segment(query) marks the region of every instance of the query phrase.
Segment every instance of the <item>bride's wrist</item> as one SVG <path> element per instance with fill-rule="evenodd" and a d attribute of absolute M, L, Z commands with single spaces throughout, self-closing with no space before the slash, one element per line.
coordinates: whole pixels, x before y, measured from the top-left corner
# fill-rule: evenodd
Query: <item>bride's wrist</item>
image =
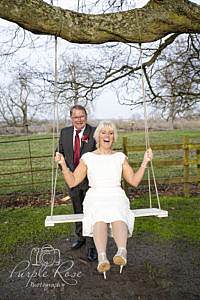
<path fill-rule="evenodd" d="M 71 172 L 69 168 L 65 165 L 63 166 L 62 167 L 62 171 L 63 175 L 65 173 L 70 173 Z"/>
<path fill-rule="evenodd" d="M 143 161 L 140 166 L 142 168 L 146 169 L 148 164 L 148 163 Z"/>

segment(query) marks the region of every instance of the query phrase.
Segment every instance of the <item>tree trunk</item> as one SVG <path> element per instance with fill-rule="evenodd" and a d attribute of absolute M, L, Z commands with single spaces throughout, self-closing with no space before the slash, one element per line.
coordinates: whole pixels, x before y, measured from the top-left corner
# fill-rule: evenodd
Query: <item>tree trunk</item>
<path fill-rule="evenodd" d="M 123 12 L 96 15 L 90 14 L 79 13 L 50 5 L 41 0 L 0 0 L 0 17 L 12 22 L 16 23 L 23 28 L 37 34 L 55 35 L 73 43 L 81 43 L 98 44 L 108 42 L 122 42 L 143 43 L 155 41 L 172 33 L 200 33 L 200 5 L 195 4 L 186 0 L 150 0 L 147 5 L 139 9 L 134 9 Z"/>

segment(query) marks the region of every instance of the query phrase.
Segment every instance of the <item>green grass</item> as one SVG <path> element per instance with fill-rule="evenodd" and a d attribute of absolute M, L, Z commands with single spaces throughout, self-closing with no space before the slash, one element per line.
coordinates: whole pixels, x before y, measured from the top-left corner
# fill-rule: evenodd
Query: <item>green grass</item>
<path fill-rule="evenodd" d="M 57 237 L 66 236 L 72 234 L 73 225 L 72 223 L 68 224 L 60 224 L 59 226 L 51 227 L 45 227 L 44 222 L 47 215 L 50 215 L 50 207 L 35 208 L 29 207 L 22 208 L 17 208 L 13 209 L 9 208 L 0 210 L 0 231 L 1 235 L 0 252 L 2 254 L 6 254 L 14 251 L 15 247 L 19 245 L 24 245 L 27 243 L 35 243 L 35 244 L 43 242 L 43 241 L 48 242 Z M 68 214 L 72 213 L 72 209 L 71 205 L 61 205 L 54 208 L 54 214 Z"/>
<path fill-rule="evenodd" d="M 5 159 L 0 162 L 0 173 L 16 172 L 26 170 L 31 170 L 31 164 L 32 163 L 32 170 L 41 169 L 41 171 L 31 173 L 16 174 L 0 176 L 0 187 L 1 185 L 0 193 L 4 195 L 15 192 L 22 193 L 24 192 L 30 194 L 34 192 L 44 193 L 44 194 L 51 190 L 51 170 L 45 172 L 44 169 L 51 168 L 52 157 L 36 159 L 32 158 L 31 162 L 29 158 L 22 160 L 5 160 L 7 158 L 22 157 L 29 157 L 29 143 L 32 157 L 52 154 L 52 144 L 51 135 L 29 135 L 30 142 L 27 137 L 5 136 L 0 136 L 0 154 L 0 159 Z M 151 145 L 156 144 L 182 143 L 184 136 L 189 136 L 192 142 L 200 142 L 200 132 L 197 130 L 175 130 L 171 131 L 150 131 L 149 133 Z M 128 143 L 132 145 L 145 145 L 143 130 L 134 132 L 120 133 L 115 147 L 120 148 L 122 147 L 122 136 L 128 136 Z M 156 178 L 168 178 L 183 175 L 183 166 L 173 166 L 175 167 L 159 168 L 155 169 Z M 177 151 L 157 151 L 154 154 L 155 160 L 166 159 L 182 159 L 183 155 L 182 149 Z M 130 153 L 128 154 L 130 162 L 135 162 L 140 163 L 143 157 L 142 151 L 137 153 Z M 64 184 L 62 176 L 59 171 L 57 191 L 58 189 L 61 193 L 63 190 Z M 191 167 L 190 174 L 196 176 L 196 167 L 195 165 Z M 191 152 L 191 159 L 195 159 L 195 152 Z M 4 141 L 11 141 L 12 143 L 1 143 Z M 37 184 L 32 185 L 32 180 Z M 15 187 L 9 187 L 9 185 L 15 185 Z M 37 138 L 41 140 L 33 140 Z M 51 138 L 49 139 L 41 139 L 43 138 Z M 17 140 L 19 142 L 12 142 Z"/>
<path fill-rule="evenodd" d="M 37 208 L 25 207 L 24 208 L 10 209 L 0 209 L 0 231 L 1 235 L 0 252 L 1 255 L 13 252 L 17 246 L 28 244 L 34 244 L 38 245 L 41 243 L 48 242 L 54 239 L 73 234 L 72 233 L 74 225 L 72 223 L 60 224 L 53 227 L 49 227 L 45 228 L 44 223 L 45 217 L 50 214 L 50 207 Z M 136 218 L 135 224 L 134 235 L 141 236 L 145 233 L 151 233 L 155 239 L 160 241 L 179 240 L 186 240 L 190 243 L 194 243 L 200 245 L 200 197 L 196 197 L 186 200 L 179 197 L 161 197 L 161 208 L 169 211 L 169 217 L 160 219 L 152 217 Z M 54 208 L 54 214 L 68 214 L 72 212 L 72 207 L 69 205 L 62 205 Z M 140 199 L 131 202 L 132 208 L 139 208 L 148 207 L 145 199 Z"/>
<path fill-rule="evenodd" d="M 187 240 L 188 242 L 200 244 L 200 197 L 195 197 L 186 199 L 179 197 L 161 197 L 161 205 L 162 209 L 168 210 L 169 214 L 169 218 L 150 218 L 152 217 L 144 218 L 137 218 L 135 224 L 135 234 L 140 235 L 146 232 L 153 234 L 155 239 L 174 240 Z M 147 204 L 143 202 L 143 199 L 134 201 L 134 208 L 145 207 Z M 154 199 L 154 203 L 156 202 Z"/>

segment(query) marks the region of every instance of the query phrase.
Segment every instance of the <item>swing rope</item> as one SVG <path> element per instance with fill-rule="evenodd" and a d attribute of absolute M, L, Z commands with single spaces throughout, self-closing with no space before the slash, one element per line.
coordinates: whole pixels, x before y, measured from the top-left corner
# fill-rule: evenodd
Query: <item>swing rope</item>
<path fill-rule="evenodd" d="M 58 162 L 55 169 L 55 162 L 54 158 L 55 154 L 55 132 L 57 137 L 58 137 L 59 133 L 59 122 L 58 103 L 58 41 L 57 36 L 55 36 L 54 43 L 54 79 L 53 104 L 54 102 L 53 108 L 53 121 L 52 140 L 52 167 L 51 186 L 51 218 L 53 215 L 54 206 L 55 200 L 56 188 L 58 173 Z M 58 145 L 57 151 L 59 152 L 59 142 Z M 53 5 L 53 0 L 51 0 L 51 4 Z"/>
<path fill-rule="evenodd" d="M 139 10 L 135 9 L 136 21 L 137 24 L 139 37 L 140 41 L 139 46 L 140 52 L 139 61 L 141 72 L 141 80 L 142 94 L 144 113 L 144 117 L 145 137 L 145 145 L 146 151 L 149 147 L 150 149 L 150 143 L 148 125 L 147 103 L 146 99 L 145 80 L 144 81 L 145 76 L 143 66 L 143 53 L 141 45 L 141 29 L 139 21 L 138 11 Z M 161 208 L 160 202 L 155 175 L 154 170 L 153 163 L 154 162 L 150 161 L 150 165 L 153 179 L 156 195 L 158 206 L 160 210 Z M 148 174 L 147 172 L 148 178 L 148 188 L 149 194 L 150 208 L 152 208 L 151 186 L 150 179 L 150 172 L 149 168 L 147 168 Z"/>
<path fill-rule="evenodd" d="M 53 213 L 55 201 L 56 189 L 58 174 L 58 163 L 55 163 L 54 157 L 55 155 L 55 132 L 57 137 L 59 136 L 59 119 L 58 98 L 58 39 L 56 35 L 55 34 L 54 45 L 54 77 L 53 106 L 53 120 L 52 141 L 52 164 L 51 185 L 51 218 L 53 215 Z M 79 12 L 79 10 L 80 2 L 78 1 L 78 3 L 77 8 Z M 59 153 L 59 144 L 58 142 L 57 150 Z M 55 1 L 51 0 L 51 5 L 55 4 L 53 2 Z"/>

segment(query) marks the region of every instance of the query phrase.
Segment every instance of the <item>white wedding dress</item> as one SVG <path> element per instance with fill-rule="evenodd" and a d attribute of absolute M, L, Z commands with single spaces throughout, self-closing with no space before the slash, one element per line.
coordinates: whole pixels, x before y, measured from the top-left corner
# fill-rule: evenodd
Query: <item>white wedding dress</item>
<path fill-rule="evenodd" d="M 108 155 L 96 154 L 93 152 L 89 152 L 82 155 L 81 159 L 84 161 L 87 166 L 87 174 L 89 182 L 89 189 L 86 194 L 83 204 L 83 236 L 93 236 L 93 225 L 99 221 L 103 221 L 109 224 L 109 230 L 108 234 L 112 237 L 112 229 L 111 222 L 120 220 L 126 222 L 128 229 L 129 238 L 132 234 L 134 226 L 134 216 L 130 209 L 129 200 L 121 187 L 122 165 L 126 156 L 121 152 L 116 152 Z"/>

